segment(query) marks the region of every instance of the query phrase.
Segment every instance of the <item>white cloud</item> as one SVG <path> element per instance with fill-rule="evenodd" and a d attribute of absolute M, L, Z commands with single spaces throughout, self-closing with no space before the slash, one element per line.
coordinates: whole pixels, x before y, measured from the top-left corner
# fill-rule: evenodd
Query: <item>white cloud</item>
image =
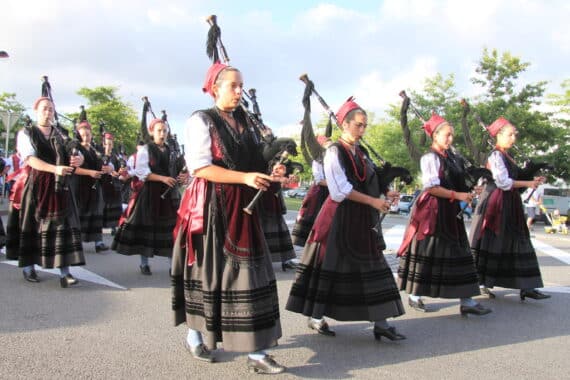
<path fill-rule="evenodd" d="M 398 95 L 401 90 L 417 90 L 422 89 L 426 78 L 434 76 L 437 72 L 437 59 L 434 57 L 418 57 L 410 67 L 391 75 L 389 78 L 384 76 L 379 71 L 373 71 L 361 77 L 354 93 L 357 101 L 360 105 L 366 109 L 375 112 L 379 117 L 381 112 L 386 111 L 390 104 L 398 103 L 401 100 Z"/>

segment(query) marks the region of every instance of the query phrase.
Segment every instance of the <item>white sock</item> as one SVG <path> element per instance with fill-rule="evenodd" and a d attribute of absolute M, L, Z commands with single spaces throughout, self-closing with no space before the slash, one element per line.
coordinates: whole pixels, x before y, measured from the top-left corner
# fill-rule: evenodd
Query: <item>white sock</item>
<path fill-rule="evenodd" d="M 191 347 L 196 347 L 201 344 L 203 343 L 202 336 L 200 332 L 196 330 L 190 329 L 188 329 L 187 342 L 190 346 Z"/>
<path fill-rule="evenodd" d="M 419 302 L 421 300 L 421 296 L 411 295 L 409 295 L 409 299 L 414 302 Z"/>
<path fill-rule="evenodd" d="M 261 360 L 267 355 L 264 350 L 260 350 L 248 354 L 248 357 L 252 359 L 253 360 Z"/>
<path fill-rule="evenodd" d="M 320 318 L 320 319 L 313 318 L 311 317 L 312 322 L 318 325 L 322 325 L 320 324 L 324 323 L 324 318 Z"/>
<path fill-rule="evenodd" d="M 33 264 L 28 266 L 27 266 L 23 268 L 23 272 L 24 271 L 27 273 L 25 274 L 29 274 L 34 270 L 34 266 Z"/>
<path fill-rule="evenodd" d="M 461 298 L 460 301 L 461 305 L 464 306 L 468 306 L 472 307 L 477 305 L 477 302 L 471 298 L 470 297 L 468 298 Z"/>

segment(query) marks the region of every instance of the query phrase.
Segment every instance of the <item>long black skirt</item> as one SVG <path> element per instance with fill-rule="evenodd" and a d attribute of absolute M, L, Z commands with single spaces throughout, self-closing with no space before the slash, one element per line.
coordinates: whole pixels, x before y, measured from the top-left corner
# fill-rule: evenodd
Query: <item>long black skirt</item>
<path fill-rule="evenodd" d="M 532 244 L 524 216 L 522 201 L 517 191 L 504 191 L 499 189 L 492 183 L 487 186 L 476 209 L 470 234 L 470 244 L 476 265 L 480 283 L 490 288 L 497 286 L 515 289 L 527 289 L 544 287 L 535 250 Z M 498 231 L 491 228 L 483 228 L 484 220 L 497 220 Z M 493 207 L 493 203 L 498 202 L 502 204 L 501 208 Z"/>
<path fill-rule="evenodd" d="M 474 261 L 470 251 L 464 223 L 462 218 L 458 220 L 457 215 L 460 210 L 458 202 L 450 202 L 446 199 L 434 197 L 437 201 L 437 215 L 431 213 L 428 217 L 437 218 L 434 231 L 421 240 L 417 240 L 417 232 L 404 254 L 400 259 L 398 273 L 400 290 L 404 290 L 409 294 L 419 296 L 427 296 L 437 298 L 466 298 L 480 294 Z M 411 215 L 411 223 L 419 212 L 416 208 L 422 202 L 417 202 Z M 429 193 L 423 196 L 432 197 Z"/>
<path fill-rule="evenodd" d="M 42 193 L 52 197 L 58 196 L 53 189 L 52 173 L 34 172 L 34 175 L 30 175 L 24 188 L 21 200 L 21 209 L 17 210 L 11 207 L 8 219 L 8 229 L 10 236 L 8 243 L 7 255 L 9 259 L 18 259 L 20 268 L 35 264 L 48 268 L 81 265 L 85 265 L 85 261 L 82 248 L 80 225 L 75 198 L 72 191 L 66 191 L 64 195 L 66 206 L 57 218 L 43 217 L 36 206 L 38 201 L 35 194 Z"/>
<path fill-rule="evenodd" d="M 186 322 L 188 327 L 200 331 L 203 335 L 205 344 L 212 349 L 216 348 L 217 343 L 221 343 L 225 351 L 251 352 L 276 346 L 278 338 L 282 336 L 276 281 L 267 245 L 263 243 L 262 231 L 259 225 L 257 211 L 245 218 L 243 228 L 249 231 L 250 236 L 257 236 L 262 245 L 255 248 L 259 253 L 255 258 L 239 259 L 225 250 L 224 243 L 227 232 L 224 208 L 236 208 L 240 212 L 253 197 L 244 197 L 240 201 L 227 204 L 215 196 L 214 184 L 209 183 L 204 205 L 197 206 L 205 208 L 203 227 L 203 233 L 192 235 L 195 262 L 188 266 L 189 251 L 187 243 L 188 230 L 181 230 L 176 239 L 173 252 L 172 269 L 172 277 L 173 293 L 172 304 L 175 325 Z M 183 197 L 181 210 L 186 207 L 189 199 L 197 196 L 200 186 L 207 182 L 202 179 L 195 179 Z M 180 212 L 179 218 L 193 218 L 195 214 L 188 210 Z M 237 185 L 223 185 L 227 187 Z"/>
<path fill-rule="evenodd" d="M 376 321 L 399 316 L 405 313 L 397 287 L 391 270 L 379 248 L 378 237 L 372 229 L 374 224 L 368 207 L 345 200 L 336 210 L 326 239 L 326 243 L 313 241 L 306 245 L 286 306 L 287 310 L 316 318 L 326 316 L 341 321 Z M 321 212 L 315 222 L 315 226 L 331 222 L 326 220 L 326 213 Z M 360 249 L 364 246 L 373 247 L 371 252 Z M 323 209 L 327 207 L 329 200 L 323 205 Z M 314 228 L 309 238 L 315 233 Z"/>
<path fill-rule="evenodd" d="M 111 248 L 121 254 L 126 255 L 139 255 L 149 257 L 157 256 L 172 257 L 173 231 L 176 221 L 176 210 L 168 193 L 164 198 L 160 198 L 167 186 L 159 182 L 145 181 L 140 192 L 133 195 L 132 204 L 125 212 L 125 220 L 117 229 Z"/>

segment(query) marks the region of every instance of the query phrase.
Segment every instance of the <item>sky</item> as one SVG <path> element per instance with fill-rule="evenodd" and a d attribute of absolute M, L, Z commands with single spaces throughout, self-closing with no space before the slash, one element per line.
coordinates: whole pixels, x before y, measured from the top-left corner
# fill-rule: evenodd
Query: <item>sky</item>
<path fill-rule="evenodd" d="M 525 84 L 545 80 L 549 82 L 547 93 L 561 93 L 560 84 L 570 76 L 570 2 L 563 0 L 485 0 L 471 1 L 449 0 L 321 1 L 107 0 L 4 0 L 0 6 L 0 49 L 8 52 L 10 58 L 0 60 L 0 92 L 15 92 L 19 102 L 30 108 L 34 100 L 40 95 L 41 76 L 49 75 L 57 112 L 76 112 L 85 100 L 75 93 L 80 87 L 116 86 L 120 96 L 140 113 L 143 96 L 148 96 L 155 110 L 166 109 L 173 131 L 181 135 L 187 119 L 193 111 L 212 106 L 213 100 L 201 91 L 205 73 L 210 64 L 205 52 L 206 37 L 209 27 L 205 19 L 212 14 L 217 15 L 224 43 L 232 64 L 242 72 L 246 89 L 255 88 L 264 121 L 279 137 L 299 134 L 303 111 L 301 101 L 304 85 L 298 79 L 301 74 L 307 73 L 324 99 L 336 110 L 352 94 L 361 106 L 381 117 L 391 104 L 400 104 L 399 90 L 422 90 L 425 79 L 439 73 L 445 75 L 454 74 L 459 96 L 469 98 L 477 94 L 470 80 L 484 48 L 507 51 L 532 65 L 520 79 Z M 313 101 L 314 119 L 320 119 L 318 103 Z"/>

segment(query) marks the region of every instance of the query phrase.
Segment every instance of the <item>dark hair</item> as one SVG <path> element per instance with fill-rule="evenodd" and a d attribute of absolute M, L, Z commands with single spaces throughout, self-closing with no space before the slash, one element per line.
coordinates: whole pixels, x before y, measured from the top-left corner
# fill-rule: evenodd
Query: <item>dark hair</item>
<path fill-rule="evenodd" d="M 224 79 L 226 73 L 229 72 L 236 72 L 240 73 L 239 69 L 229 66 L 220 71 L 216 78 L 215 82 L 214 80 L 214 85 L 220 86 L 221 83 Z"/>
<path fill-rule="evenodd" d="M 344 121 L 348 123 L 353 120 L 356 114 L 362 114 L 367 117 L 367 113 L 361 108 L 356 108 L 347 113 L 347 114 L 345 117 Z"/>

